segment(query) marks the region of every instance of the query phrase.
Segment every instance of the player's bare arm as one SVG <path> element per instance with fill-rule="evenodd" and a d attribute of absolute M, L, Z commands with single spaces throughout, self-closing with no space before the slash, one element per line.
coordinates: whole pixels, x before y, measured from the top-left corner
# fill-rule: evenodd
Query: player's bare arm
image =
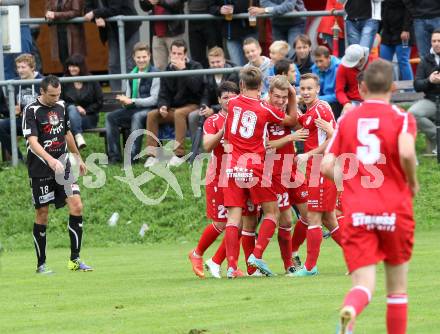
<path fill-rule="evenodd" d="M 333 126 L 331 122 L 328 122 L 320 118 L 318 119 L 316 119 L 315 122 L 316 126 L 326 132 L 328 138 L 331 138 L 334 132 L 334 130 Z"/>
<path fill-rule="evenodd" d="M 292 143 L 298 141 L 304 141 L 307 139 L 308 135 L 307 131 L 303 129 L 299 129 L 293 133 L 286 136 L 282 138 L 275 140 L 269 141 L 269 147 L 272 148 L 277 149 L 282 147 L 289 143 Z"/>
<path fill-rule="evenodd" d="M 408 133 L 401 133 L 398 139 L 398 143 L 399 155 L 402 168 L 405 174 L 406 178 L 411 190 L 413 196 L 415 196 L 419 190 L 419 186 L 416 174 L 416 159 L 415 144 L 415 140 L 412 134 Z"/>
<path fill-rule="evenodd" d="M 334 181 L 336 176 L 335 173 L 336 156 L 332 153 L 326 153 L 321 163 L 320 169 L 322 174 L 328 178 L 329 179 Z"/>
<path fill-rule="evenodd" d="M 221 129 L 220 131 L 215 134 L 204 134 L 203 139 L 203 147 L 205 151 L 209 153 L 210 152 L 220 143 L 224 133 L 224 129 Z"/>
<path fill-rule="evenodd" d="M 294 87 L 291 86 L 289 89 L 289 95 L 287 109 L 287 114 L 281 124 L 285 126 L 291 127 L 295 127 L 298 123 L 298 112 L 296 94 Z"/>
<path fill-rule="evenodd" d="M 51 169 L 56 173 L 63 173 L 64 171 L 64 167 L 62 163 L 58 160 L 53 157 L 48 153 L 43 148 L 38 141 L 38 137 L 36 136 L 30 136 L 29 135 L 28 140 L 30 147 L 34 153 L 46 161 Z"/>
<path fill-rule="evenodd" d="M 71 131 L 68 131 L 65 136 L 69 152 L 73 153 L 75 158 L 77 161 L 79 165 L 80 171 L 80 175 L 85 175 L 87 172 L 87 168 L 81 157 L 80 153 L 76 145 L 76 143 L 72 134 Z"/>

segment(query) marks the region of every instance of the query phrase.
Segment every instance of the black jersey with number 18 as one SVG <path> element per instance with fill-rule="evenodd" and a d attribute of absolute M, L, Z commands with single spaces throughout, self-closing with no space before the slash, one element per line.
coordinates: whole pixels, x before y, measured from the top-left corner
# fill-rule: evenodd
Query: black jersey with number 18
<path fill-rule="evenodd" d="M 65 107 L 65 101 L 58 101 L 54 106 L 49 106 L 42 104 L 39 99 L 27 105 L 24 110 L 23 115 L 23 134 L 26 139 L 27 151 L 27 160 L 29 177 L 44 177 L 53 176 L 54 172 L 43 158 L 37 155 L 30 146 L 28 138 L 31 136 L 36 136 L 39 143 L 49 155 L 57 159 L 61 158 L 65 153 L 64 160 L 62 162 L 66 167 L 66 169 L 70 168 L 67 157 L 67 143 L 65 137 L 66 133 L 70 130 L 70 122 Z"/>

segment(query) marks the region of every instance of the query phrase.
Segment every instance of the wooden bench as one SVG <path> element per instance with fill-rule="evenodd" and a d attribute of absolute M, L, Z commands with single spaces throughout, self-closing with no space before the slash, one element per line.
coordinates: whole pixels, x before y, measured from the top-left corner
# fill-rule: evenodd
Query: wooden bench
<path fill-rule="evenodd" d="M 423 99 L 425 93 L 421 92 L 415 92 L 414 89 L 413 81 L 411 80 L 407 80 L 405 81 L 395 81 L 396 86 L 396 90 L 392 95 L 391 102 L 398 104 L 413 103 L 418 100 Z"/>

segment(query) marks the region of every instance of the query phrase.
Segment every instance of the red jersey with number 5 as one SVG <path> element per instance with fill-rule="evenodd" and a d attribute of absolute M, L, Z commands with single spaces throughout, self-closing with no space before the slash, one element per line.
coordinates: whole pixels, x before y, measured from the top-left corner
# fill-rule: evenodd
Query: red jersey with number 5
<path fill-rule="evenodd" d="M 344 169 L 345 179 L 343 184 L 344 192 L 342 204 L 345 215 L 355 212 L 360 212 L 368 214 L 387 214 L 412 213 L 412 197 L 401 166 L 398 147 L 398 138 L 400 134 L 406 132 L 416 136 L 416 125 L 414 117 L 409 113 L 403 111 L 397 107 L 378 100 L 367 100 L 358 107 L 354 108 L 345 114 L 339 120 L 337 129 L 326 151 L 342 159 L 341 155 L 346 154 Z M 349 158 L 351 162 L 349 167 Z"/>
<path fill-rule="evenodd" d="M 223 140 L 212 150 L 211 155 L 211 159 L 209 163 L 208 168 L 206 175 L 208 180 L 218 181 L 220 174 L 220 170 L 224 153 Z M 204 123 L 203 128 L 204 134 L 214 135 L 223 129 L 226 117 L 221 111 L 217 114 L 209 116 Z"/>
<path fill-rule="evenodd" d="M 224 138 L 232 148 L 231 167 L 247 164 L 239 167 L 249 167 L 255 170 L 262 171 L 266 152 L 265 143 L 267 139 L 267 127 L 269 123 L 280 124 L 285 117 L 284 112 L 259 99 L 247 97 L 243 95 L 239 95 L 228 102 L 228 113 L 226 121 Z M 259 157 L 260 162 L 256 161 L 252 161 L 242 156 L 252 154 L 257 158 Z"/>

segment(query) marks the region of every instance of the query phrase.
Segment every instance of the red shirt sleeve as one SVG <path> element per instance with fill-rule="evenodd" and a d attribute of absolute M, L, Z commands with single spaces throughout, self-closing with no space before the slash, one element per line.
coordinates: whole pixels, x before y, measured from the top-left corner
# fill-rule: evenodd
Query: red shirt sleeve
<path fill-rule="evenodd" d="M 204 134 L 216 134 L 219 130 L 216 126 L 214 121 L 216 120 L 214 119 L 220 116 L 216 115 L 216 114 L 209 117 L 208 117 L 204 123 L 203 128 Z"/>
<path fill-rule="evenodd" d="M 269 123 L 279 124 L 284 120 L 285 116 L 286 116 L 284 112 L 277 108 L 273 106 L 272 106 L 265 102 L 261 102 L 260 105 L 263 108 L 267 111 L 267 117 L 266 121 Z"/>
<path fill-rule="evenodd" d="M 350 101 L 347 96 L 345 91 L 346 81 L 346 68 L 342 65 L 340 65 L 337 70 L 336 79 L 336 83 L 335 87 L 336 97 L 339 102 L 342 106 L 350 102 Z"/>

